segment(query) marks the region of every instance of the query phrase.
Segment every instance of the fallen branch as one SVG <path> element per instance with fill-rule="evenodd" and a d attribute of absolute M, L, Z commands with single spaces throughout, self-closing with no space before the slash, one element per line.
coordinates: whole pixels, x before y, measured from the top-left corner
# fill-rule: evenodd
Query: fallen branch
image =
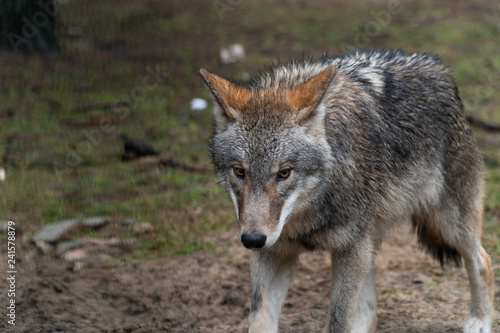
<path fill-rule="evenodd" d="M 123 101 L 119 101 L 117 102 L 98 102 L 88 103 L 78 106 L 76 106 L 73 110 L 73 112 L 79 113 L 86 112 L 93 110 L 101 109 L 104 110 L 110 110 L 115 107 L 127 106 L 127 102 Z"/>
<path fill-rule="evenodd" d="M 208 167 L 201 165 L 194 165 L 179 161 L 171 157 L 149 156 L 146 156 L 135 159 L 137 163 L 144 164 L 150 164 L 152 165 L 159 164 L 164 167 L 177 168 L 188 172 L 201 173 L 212 173 L 212 169 Z"/>
<path fill-rule="evenodd" d="M 212 169 L 205 166 L 197 165 L 191 165 L 184 162 L 178 161 L 172 158 L 162 158 L 159 163 L 165 167 L 169 167 L 178 168 L 189 172 L 204 173 L 212 173 Z"/>
<path fill-rule="evenodd" d="M 466 117 L 470 124 L 477 126 L 486 131 L 495 132 L 500 132 L 500 123 L 495 123 L 487 122 L 474 115 L 470 115 Z"/>

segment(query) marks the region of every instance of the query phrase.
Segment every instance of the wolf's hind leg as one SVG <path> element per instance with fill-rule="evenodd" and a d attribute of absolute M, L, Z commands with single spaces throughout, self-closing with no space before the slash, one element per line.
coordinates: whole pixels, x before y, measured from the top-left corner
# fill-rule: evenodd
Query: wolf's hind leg
<path fill-rule="evenodd" d="M 451 263 L 460 264 L 463 257 L 468 276 L 471 296 L 469 317 L 463 329 L 464 333 L 492 333 L 493 303 L 493 277 L 490 258 L 481 245 L 482 220 L 482 201 L 481 196 L 477 194 L 477 198 L 471 197 L 465 199 L 460 197 L 441 202 L 441 205 L 415 215 L 413 221 L 420 243 L 426 247 L 442 264 Z M 474 193 L 481 193 L 479 190 Z"/>
<path fill-rule="evenodd" d="M 374 276 L 374 269 L 372 269 L 367 275 L 360 293 L 358 297 L 358 301 L 356 307 L 356 312 L 351 330 L 351 333 L 373 333 L 376 329 L 377 320 L 376 307 L 377 303 L 376 290 L 376 286 Z"/>
<path fill-rule="evenodd" d="M 445 215 L 438 215 L 434 221 L 438 221 L 432 227 L 434 232 L 438 232 L 446 247 L 454 249 L 463 258 L 469 281 L 471 298 L 470 305 L 470 314 L 463 330 L 464 333 L 492 333 L 493 303 L 493 274 L 491 268 L 491 262 L 490 258 L 481 245 L 482 215 L 482 208 L 472 209 L 468 213 L 460 217 L 452 213 L 459 211 L 458 209 L 450 210 L 445 210 Z M 451 223 L 439 223 L 439 221 L 450 221 L 454 221 Z M 477 207 L 482 207 L 482 203 L 478 200 Z"/>
<path fill-rule="evenodd" d="M 252 253 L 251 258 L 252 292 L 251 308 L 249 318 L 249 333 L 278 333 L 278 322 L 284 300 L 288 290 L 290 278 L 295 267 L 298 253 L 290 253 L 280 256 L 270 252 L 265 251 Z"/>
<path fill-rule="evenodd" d="M 471 293 L 470 312 L 469 318 L 466 323 L 463 330 L 464 333 L 492 333 L 493 302 L 493 274 L 491 268 L 491 261 L 489 256 L 480 244 L 480 239 L 477 239 L 469 244 L 463 244 L 466 245 L 459 249 L 464 259 L 465 265 L 469 279 Z"/>

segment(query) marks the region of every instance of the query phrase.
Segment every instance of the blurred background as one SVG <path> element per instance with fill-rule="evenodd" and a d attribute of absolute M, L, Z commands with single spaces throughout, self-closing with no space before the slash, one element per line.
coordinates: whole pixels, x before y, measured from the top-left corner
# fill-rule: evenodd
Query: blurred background
<path fill-rule="evenodd" d="M 45 300 L 32 295 L 40 291 L 28 289 L 32 281 L 56 296 L 65 293 L 76 278 L 99 279 L 121 269 L 130 273 L 137 263 L 163 258 L 179 264 L 194 255 L 221 256 L 221 245 L 237 233 L 232 204 L 212 174 L 206 152 L 207 141 L 212 132 L 211 100 L 198 75 L 198 69 L 203 68 L 243 84 L 271 63 L 302 57 L 317 59 L 325 53 L 333 55 L 364 48 L 401 48 L 406 51 L 438 54 L 452 70 L 486 162 L 485 234 L 483 242 L 492 256 L 499 277 L 500 247 L 500 133 L 496 127 L 500 120 L 500 2 L 491 0 L 430 1 L 426 0 L 319 1 L 193 0 L 179 1 L 133 0 L 61 0 L 57 1 L 3 0 L 0 4 L 0 176 L 0 220 L 16 222 L 18 264 L 25 274 L 19 277 L 21 316 L 30 331 L 56 319 L 41 310 Z M 67 330 L 83 331 L 92 316 L 55 320 Z M 87 292 L 94 290 L 89 283 L 66 297 L 69 305 Z M 49 225 L 58 225 L 57 235 L 44 238 L 39 232 Z M 119 299 L 105 282 L 98 297 Z M 187 328 L 173 319 L 158 326 L 164 329 Z M 113 263 L 105 275 L 101 266 L 85 266 L 93 261 Z M 7 233 L 0 233 L 0 254 L 5 253 Z M 148 315 L 149 305 L 132 310 L 134 315 Z M 89 267 L 101 267 L 98 273 L 88 273 Z M 120 314 L 110 326 L 120 327 Z M 220 234 L 231 235 L 221 241 Z"/>

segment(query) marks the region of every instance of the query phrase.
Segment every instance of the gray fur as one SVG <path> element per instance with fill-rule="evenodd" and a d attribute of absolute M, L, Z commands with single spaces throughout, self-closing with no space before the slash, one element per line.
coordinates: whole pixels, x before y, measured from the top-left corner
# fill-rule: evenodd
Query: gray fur
<path fill-rule="evenodd" d="M 209 155 L 223 186 L 235 195 L 240 212 L 240 227 L 243 232 L 274 233 L 278 239 L 263 250 L 276 261 L 286 253 L 320 249 L 330 251 L 337 262 L 333 274 L 331 311 L 325 332 L 350 332 L 356 312 L 356 302 L 365 278 L 370 271 L 374 255 L 385 233 L 396 223 L 406 220 L 412 222 L 420 243 L 443 265 L 449 263 L 459 265 L 463 255 L 471 279 L 478 279 L 478 267 L 489 269 L 489 258 L 480 245 L 482 202 L 482 159 L 464 115 L 462 103 L 448 69 L 435 56 L 410 54 L 399 51 L 355 52 L 342 57 L 323 58 L 317 62 L 294 62 L 274 66 L 257 78 L 250 87 L 252 96 L 248 103 L 231 112 L 239 116 L 234 121 L 219 123 L 209 145 Z M 287 104 L 280 104 L 280 96 L 301 86 L 333 65 L 335 74 L 319 106 L 303 121 L 294 124 L 294 114 Z M 250 332 L 256 326 L 262 306 L 268 300 L 259 285 L 269 283 L 256 276 L 253 295 Z M 480 321 L 484 332 L 488 332 L 488 319 L 492 314 L 492 307 L 485 306 L 483 313 L 470 313 Z M 273 176 L 282 167 L 292 168 L 293 176 L 283 181 Z M 237 179 L 230 171 L 237 165 L 246 170 L 245 180 Z M 294 194 L 293 208 L 285 219 L 281 215 Z M 485 304 L 488 298 L 476 296 L 482 292 L 473 288 L 473 298 Z M 482 281 L 491 294 L 489 270 Z"/>

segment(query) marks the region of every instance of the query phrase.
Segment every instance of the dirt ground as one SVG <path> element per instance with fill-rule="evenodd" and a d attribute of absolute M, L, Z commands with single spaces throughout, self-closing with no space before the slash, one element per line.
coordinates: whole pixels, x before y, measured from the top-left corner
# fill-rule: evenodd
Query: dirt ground
<path fill-rule="evenodd" d="M 239 242 L 234 231 L 208 236 L 220 247 L 213 253 L 197 252 L 189 256 L 166 258 L 137 263 L 113 260 L 93 263 L 77 269 L 60 259 L 45 256 L 18 264 L 16 332 L 246 332 L 250 302 L 249 253 Z M 402 227 L 383 245 L 377 259 L 376 279 L 378 288 L 378 332 L 459 332 L 467 317 L 469 296 L 465 270 L 444 271 L 424 253 L 419 250 L 414 237 L 408 228 Z M 302 255 L 286 300 L 280 320 L 280 333 L 320 332 L 328 303 L 330 258 L 327 253 L 315 252 Z M 0 323 L 0 331 L 11 330 L 3 319 Z M 494 332 L 500 332 L 498 316 L 495 321 Z M 500 281 L 497 275 L 496 280 L 497 291 Z"/>

